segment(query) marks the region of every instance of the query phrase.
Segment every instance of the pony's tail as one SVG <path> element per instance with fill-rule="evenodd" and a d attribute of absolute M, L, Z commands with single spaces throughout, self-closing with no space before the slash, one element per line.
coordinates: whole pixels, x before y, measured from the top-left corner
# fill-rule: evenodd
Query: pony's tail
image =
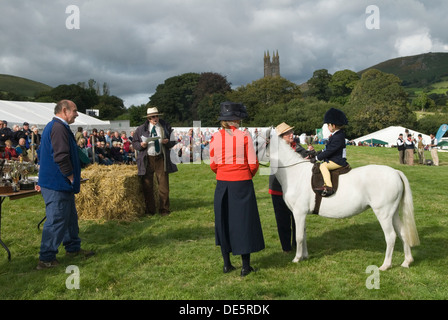
<path fill-rule="evenodd" d="M 407 178 L 401 171 L 397 170 L 403 183 L 404 187 L 403 196 L 401 200 L 400 208 L 402 212 L 402 216 L 404 228 L 406 239 L 406 241 L 410 247 L 417 246 L 420 244 L 418 233 L 415 222 L 414 215 L 414 210 L 412 193 L 409 182 Z"/>

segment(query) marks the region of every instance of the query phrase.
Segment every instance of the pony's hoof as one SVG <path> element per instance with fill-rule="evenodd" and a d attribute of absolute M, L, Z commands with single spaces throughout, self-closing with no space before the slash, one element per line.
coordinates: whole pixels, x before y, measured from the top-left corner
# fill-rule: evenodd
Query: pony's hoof
<path fill-rule="evenodd" d="M 301 261 L 305 259 L 302 257 L 296 257 L 291 261 L 294 263 L 299 263 L 297 262 Z"/>
<path fill-rule="evenodd" d="M 384 265 L 384 264 L 378 269 L 381 271 L 385 271 L 391 268 L 391 265 Z"/>
<path fill-rule="evenodd" d="M 410 264 L 414 261 L 413 260 L 409 261 L 406 260 L 400 265 L 405 268 L 409 268 Z"/>

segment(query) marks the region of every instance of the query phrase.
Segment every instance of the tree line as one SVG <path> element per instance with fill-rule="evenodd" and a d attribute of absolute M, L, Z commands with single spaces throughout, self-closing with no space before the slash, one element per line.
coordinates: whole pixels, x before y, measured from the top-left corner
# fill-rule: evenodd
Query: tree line
<path fill-rule="evenodd" d="M 79 82 L 76 84 L 67 85 L 67 84 L 60 85 L 48 91 L 41 92 L 37 94 L 34 100 L 36 102 L 56 102 L 63 99 L 68 99 L 74 101 L 79 111 L 84 113 L 89 109 L 99 109 L 99 119 L 106 120 L 113 120 L 121 117 L 128 112 L 127 111 L 121 98 L 110 94 L 110 90 L 108 84 L 104 82 L 101 87 L 98 82 L 93 79 L 90 79 L 86 82 Z"/>
<path fill-rule="evenodd" d="M 243 126 L 259 127 L 276 125 L 284 121 L 295 127 L 298 133 L 315 134 L 315 129 L 323 127 L 322 119 L 325 113 L 331 107 L 339 108 L 347 114 L 349 125 L 346 130 L 348 138 L 355 138 L 389 126 L 402 126 L 427 133 L 436 132 L 440 125 L 448 121 L 447 106 L 439 106 L 435 114 L 419 118 L 414 111 L 420 110 L 420 106 L 417 102 L 421 97 L 411 99 L 402 86 L 399 78 L 392 74 L 388 74 L 374 69 L 369 70 L 360 75 L 350 70 L 337 71 L 332 75 L 326 69 L 316 70 L 304 86 L 300 86 L 282 77 L 267 77 L 256 80 L 251 83 L 232 89 L 225 76 L 215 73 L 188 73 L 166 79 L 164 83 L 158 86 L 155 93 L 149 99 L 149 105 L 157 106 L 167 120 L 175 126 L 191 126 L 194 120 L 200 120 L 202 126 L 218 126 L 219 104 L 227 100 L 241 102 L 246 105 L 249 117 L 243 121 Z M 146 111 L 146 104 L 138 107 L 132 106 L 129 110 L 131 124 L 139 124 Z"/>
<path fill-rule="evenodd" d="M 79 111 L 84 112 L 88 109 L 100 109 L 99 118 L 105 120 L 130 120 L 130 126 L 137 126 L 141 124 L 148 105 L 155 106 L 164 114 L 164 118 L 174 126 L 192 126 L 194 121 L 200 121 L 203 127 L 218 127 L 219 103 L 229 100 L 243 103 L 247 108 L 249 117 L 243 121 L 243 126 L 260 127 L 276 125 L 284 121 L 295 127 L 298 133 L 315 134 L 315 129 L 323 127 L 322 119 L 325 113 L 331 107 L 339 108 L 345 112 L 349 120 L 349 125 L 346 130 L 348 138 L 355 138 L 389 126 L 402 126 L 426 133 L 435 133 L 440 125 L 448 122 L 447 99 L 433 100 L 424 92 L 412 98 L 406 92 L 400 79 L 394 75 L 371 69 L 361 75 L 350 70 L 343 70 L 330 74 L 325 68 L 315 71 L 310 79 L 303 85 L 296 84 L 282 77 L 265 77 L 233 89 L 231 83 L 221 74 L 211 72 L 197 73 L 187 73 L 169 78 L 157 86 L 155 93 L 149 97 L 149 103 L 126 108 L 121 98 L 112 95 L 106 82 L 102 86 L 91 78 L 87 83 L 82 82 L 75 84 L 58 86 L 49 91 L 38 93 L 34 100 L 38 102 L 55 102 L 62 99 L 71 99 L 77 104 Z M 433 111 L 429 114 L 421 117 L 414 111 Z"/>

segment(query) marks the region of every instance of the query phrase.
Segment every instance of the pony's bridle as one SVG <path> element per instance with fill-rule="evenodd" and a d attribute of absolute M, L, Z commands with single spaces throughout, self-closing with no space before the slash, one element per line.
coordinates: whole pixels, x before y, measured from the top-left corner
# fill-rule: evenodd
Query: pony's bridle
<path fill-rule="evenodd" d="M 308 163 L 311 161 L 309 160 L 302 160 L 304 161 L 299 161 L 299 162 L 284 166 L 279 166 L 281 167 L 276 166 L 275 168 L 280 169 L 292 167 L 303 163 Z M 270 143 L 270 138 L 265 138 L 261 137 L 262 138 L 265 140 L 266 146 L 266 153 L 268 154 L 268 158 L 270 155 L 270 150 L 268 147 Z M 267 132 L 266 136 L 268 136 L 270 137 L 270 133 L 273 128 L 274 127 L 270 127 Z M 264 166 L 268 167 L 269 166 L 259 163 L 263 166 Z"/>

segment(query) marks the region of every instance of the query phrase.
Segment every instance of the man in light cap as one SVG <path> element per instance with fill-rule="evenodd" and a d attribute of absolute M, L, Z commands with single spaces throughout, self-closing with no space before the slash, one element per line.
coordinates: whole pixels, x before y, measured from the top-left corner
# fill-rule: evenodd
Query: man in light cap
<path fill-rule="evenodd" d="M 159 212 L 162 216 L 170 214 L 169 188 L 169 178 L 168 174 L 178 171 L 177 166 L 171 161 L 170 150 L 177 142 L 175 141 L 170 141 L 170 136 L 173 130 L 170 124 L 159 118 L 161 114 L 156 107 L 148 106 L 145 123 L 138 127 L 135 131 L 132 142 L 134 149 L 138 151 L 137 160 L 138 174 L 141 178 L 146 207 L 145 214 L 154 215 L 156 210 L 153 187 L 154 173 L 158 181 L 159 207 Z"/>

